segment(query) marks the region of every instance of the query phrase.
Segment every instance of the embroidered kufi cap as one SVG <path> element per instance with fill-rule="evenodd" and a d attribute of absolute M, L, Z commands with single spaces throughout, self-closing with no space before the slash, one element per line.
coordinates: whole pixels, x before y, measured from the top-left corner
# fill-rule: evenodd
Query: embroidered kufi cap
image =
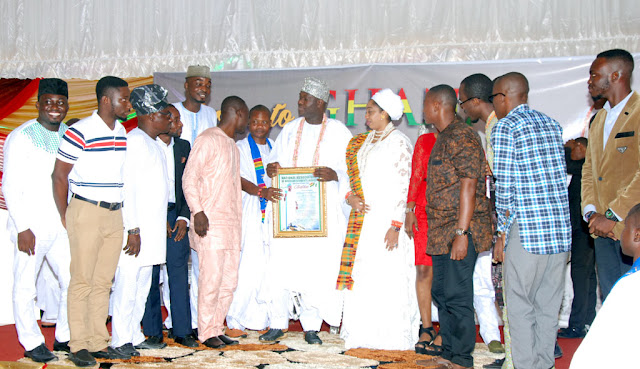
<path fill-rule="evenodd" d="M 168 92 L 164 87 L 156 84 L 151 84 L 134 88 L 131 93 L 130 100 L 133 107 L 136 111 L 137 115 L 149 115 L 160 111 L 166 108 L 169 104 L 166 100 Z"/>
<path fill-rule="evenodd" d="M 211 79 L 211 75 L 210 68 L 207 66 L 197 65 L 193 65 L 188 67 L 187 71 L 186 78 L 193 77 L 201 77 Z"/>
<path fill-rule="evenodd" d="M 404 110 L 404 105 L 401 98 L 396 94 L 387 88 L 379 91 L 373 95 L 372 99 L 379 105 L 381 109 L 387 112 L 392 120 L 397 120 L 401 118 Z"/>
<path fill-rule="evenodd" d="M 312 77 L 308 77 L 304 79 L 304 83 L 301 89 L 302 92 L 305 92 L 323 101 L 328 102 L 330 92 L 328 87 L 326 83 L 322 80 Z"/>
<path fill-rule="evenodd" d="M 40 80 L 39 84 L 38 95 L 38 100 L 42 94 L 47 94 L 61 95 L 68 98 L 68 87 L 67 83 L 63 80 L 56 78 L 47 78 Z"/>

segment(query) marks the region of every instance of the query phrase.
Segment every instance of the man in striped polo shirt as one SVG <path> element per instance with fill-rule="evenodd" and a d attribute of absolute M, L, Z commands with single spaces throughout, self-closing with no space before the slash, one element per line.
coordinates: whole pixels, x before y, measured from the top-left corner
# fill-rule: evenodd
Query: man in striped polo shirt
<path fill-rule="evenodd" d="M 79 366 L 90 366 L 95 364 L 94 357 L 126 359 L 131 357 L 119 354 L 108 346 L 109 336 L 105 323 L 108 315 L 109 293 L 119 258 L 123 240 L 123 223 L 121 210 L 123 197 L 123 167 L 126 151 L 126 130 L 117 120 L 125 120 L 131 108 L 129 100 L 130 91 L 127 82 L 117 77 L 103 77 L 96 85 L 98 108 L 90 117 L 83 119 L 66 131 L 59 148 L 53 174 L 54 198 L 63 223 L 68 231 L 71 254 L 71 279 L 68 292 L 68 307 L 71 338 L 69 344 L 71 351 L 69 359 Z M 71 191 L 70 202 L 67 203 L 69 189 Z"/>

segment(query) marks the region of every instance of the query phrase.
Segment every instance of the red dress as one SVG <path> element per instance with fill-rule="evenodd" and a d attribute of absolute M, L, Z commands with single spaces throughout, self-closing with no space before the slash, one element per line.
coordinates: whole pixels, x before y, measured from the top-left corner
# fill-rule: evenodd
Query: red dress
<path fill-rule="evenodd" d="M 432 133 L 420 135 L 417 141 L 415 147 L 412 160 L 412 171 L 409 188 L 407 202 L 416 202 L 415 212 L 419 230 L 414 229 L 415 265 L 423 265 L 432 266 L 431 256 L 427 255 L 426 251 L 428 227 L 426 209 L 426 184 L 428 164 L 431 151 L 436 141 L 436 135 Z"/>

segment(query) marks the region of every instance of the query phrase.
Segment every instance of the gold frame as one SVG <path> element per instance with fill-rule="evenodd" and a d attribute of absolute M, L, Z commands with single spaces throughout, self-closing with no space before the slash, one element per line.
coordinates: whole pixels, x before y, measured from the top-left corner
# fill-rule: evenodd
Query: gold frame
<path fill-rule="evenodd" d="M 285 203 L 286 197 L 273 203 L 273 232 L 274 238 L 292 238 L 315 237 L 327 237 L 327 229 L 326 198 L 325 183 L 318 180 L 314 177 L 315 181 L 319 184 L 319 209 L 318 220 L 320 224 L 320 229 L 311 231 L 303 230 L 281 230 L 280 227 L 281 206 Z M 317 167 L 298 167 L 296 168 L 282 168 L 278 169 L 277 175 L 272 179 L 273 187 L 280 188 L 282 175 L 312 175 Z"/>

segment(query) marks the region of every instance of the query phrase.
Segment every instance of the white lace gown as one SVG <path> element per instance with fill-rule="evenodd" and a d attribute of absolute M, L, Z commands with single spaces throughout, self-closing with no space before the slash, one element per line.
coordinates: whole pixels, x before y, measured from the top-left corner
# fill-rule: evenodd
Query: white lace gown
<path fill-rule="evenodd" d="M 358 154 L 358 162 L 365 201 L 371 208 L 365 216 L 357 249 L 352 276 L 354 283 L 353 290 L 345 290 L 342 334 L 346 348 L 364 348 L 398 350 L 412 350 L 418 338 L 418 331 L 420 320 L 415 289 L 415 280 L 414 249 L 403 228 L 400 230 L 399 247 L 389 252 L 385 246 L 384 238 L 393 220 L 404 221 L 406 202 L 409 184 L 413 148 L 407 136 L 396 129 L 383 140 L 372 145 L 363 144 Z"/>

